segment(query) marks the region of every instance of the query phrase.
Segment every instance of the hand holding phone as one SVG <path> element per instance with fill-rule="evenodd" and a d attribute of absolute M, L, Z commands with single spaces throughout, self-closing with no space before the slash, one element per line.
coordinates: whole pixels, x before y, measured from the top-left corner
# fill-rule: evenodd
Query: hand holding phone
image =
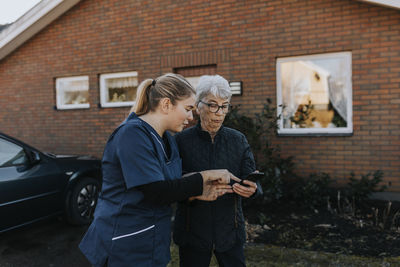
<path fill-rule="evenodd" d="M 263 191 L 260 182 L 261 178 L 264 177 L 264 173 L 258 172 L 253 172 L 248 175 L 238 183 L 242 186 L 241 187 L 237 186 L 233 186 L 233 191 L 237 194 L 243 197 L 248 198 L 254 195 L 259 196 L 263 194 Z"/>
<path fill-rule="evenodd" d="M 264 176 L 264 173 L 262 172 L 255 172 L 248 174 L 245 178 L 240 181 L 240 185 L 248 187 L 250 186 L 246 184 L 245 185 L 244 180 L 248 180 L 253 182 L 257 182 L 260 178 Z"/>

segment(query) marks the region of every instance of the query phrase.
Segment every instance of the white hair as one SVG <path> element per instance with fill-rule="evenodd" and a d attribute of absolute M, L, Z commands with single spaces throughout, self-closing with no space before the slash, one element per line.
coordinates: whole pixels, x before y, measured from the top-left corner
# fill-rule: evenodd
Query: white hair
<path fill-rule="evenodd" d="M 210 94 L 216 97 L 217 97 L 230 100 L 231 96 L 232 96 L 231 89 L 227 80 L 221 76 L 219 75 L 204 75 L 199 78 L 199 79 L 198 83 L 196 87 L 196 104 L 200 103 L 199 102 Z"/>

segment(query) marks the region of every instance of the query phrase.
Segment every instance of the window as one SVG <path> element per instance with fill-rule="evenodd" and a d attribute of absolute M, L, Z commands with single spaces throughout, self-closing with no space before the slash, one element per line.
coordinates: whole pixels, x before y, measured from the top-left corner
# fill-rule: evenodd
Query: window
<path fill-rule="evenodd" d="M 278 134 L 285 135 L 325 135 L 344 135 L 352 133 L 352 86 L 351 81 L 352 77 L 351 52 L 344 52 L 340 53 L 334 53 L 285 58 L 279 58 L 277 61 L 277 97 L 279 122 Z"/>
<path fill-rule="evenodd" d="M 189 67 L 175 68 L 173 72 L 181 75 L 184 76 L 193 87 L 196 88 L 199 78 L 203 75 L 215 75 L 216 73 L 216 65 L 205 65 L 201 66 L 191 66 Z"/>
<path fill-rule="evenodd" d="M 88 76 L 75 76 L 77 77 L 59 78 L 56 79 L 56 93 L 57 109 L 69 109 L 88 108 L 90 107 L 89 102 L 89 81 Z"/>
<path fill-rule="evenodd" d="M 193 77 L 185 77 L 188 82 L 194 87 L 192 88 L 196 88 L 199 80 L 200 76 L 197 76 Z"/>
<path fill-rule="evenodd" d="M 123 73 L 104 74 L 100 75 L 100 101 L 102 107 L 111 107 L 132 106 L 135 102 L 136 94 L 138 83 L 138 76 L 137 72 L 121 72 Z"/>
<path fill-rule="evenodd" d="M 28 159 L 25 152 L 22 147 L 19 146 L 15 144 L 2 139 L 0 139 L 0 167 L 6 167 L 25 164 L 28 160 Z"/>

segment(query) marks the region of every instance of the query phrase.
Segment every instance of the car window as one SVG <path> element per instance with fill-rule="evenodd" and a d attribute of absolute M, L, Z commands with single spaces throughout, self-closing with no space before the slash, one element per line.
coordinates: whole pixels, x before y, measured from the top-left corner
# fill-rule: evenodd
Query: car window
<path fill-rule="evenodd" d="M 25 152 L 22 147 L 19 146 L 13 143 L 7 141 L 3 139 L 0 139 L 0 167 L 6 167 L 10 166 L 17 165 L 25 164 L 28 160 Z"/>

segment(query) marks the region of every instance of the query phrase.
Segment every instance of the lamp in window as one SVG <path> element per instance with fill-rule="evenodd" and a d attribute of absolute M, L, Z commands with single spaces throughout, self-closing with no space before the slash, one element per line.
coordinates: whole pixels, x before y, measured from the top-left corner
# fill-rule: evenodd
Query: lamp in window
<path fill-rule="evenodd" d="M 229 84 L 231 88 L 232 95 L 242 95 L 242 81 L 232 81 L 230 82 L 229 83 Z"/>

